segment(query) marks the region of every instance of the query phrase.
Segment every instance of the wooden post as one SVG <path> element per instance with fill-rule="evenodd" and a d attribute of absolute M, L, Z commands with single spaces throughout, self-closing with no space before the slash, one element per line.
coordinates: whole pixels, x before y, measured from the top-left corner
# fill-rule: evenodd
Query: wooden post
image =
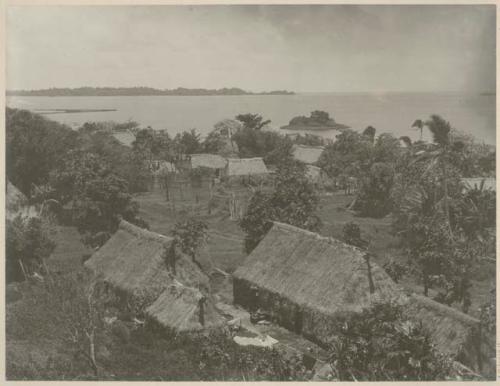
<path fill-rule="evenodd" d="M 168 174 L 169 173 L 165 174 L 164 185 L 166 193 L 166 201 L 170 201 L 169 191 Z"/>
<path fill-rule="evenodd" d="M 27 274 L 23 264 L 21 260 L 19 259 L 18 261 L 22 271 L 24 277 L 27 282 L 28 279 Z"/>
<path fill-rule="evenodd" d="M 205 303 L 206 299 L 204 296 L 199 300 L 198 304 L 199 308 L 199 323 L 203 326 L 205 326 Z"/>
<path fill-rule="evenodd" d="M 374 284 L 372 276 L 370 260 L 370 256 L 367 252 L 364 256 L 365 260 L 367 264 L 368 275 L 369 287 L 370 294 L 373 294 L 375 291 Z"/>

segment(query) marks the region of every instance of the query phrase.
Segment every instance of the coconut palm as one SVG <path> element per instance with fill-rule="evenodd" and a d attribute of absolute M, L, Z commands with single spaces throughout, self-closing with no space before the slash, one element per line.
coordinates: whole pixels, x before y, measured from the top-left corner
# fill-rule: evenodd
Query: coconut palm
<path fill-rule="evenodd" d="M 451 231 L 449 212 L 448 191 L 448 187 L 447 164 L 451 141 L 450 137 L 451 129 L 451 125 L 441 117 L 438 115 L 433 115 L 424 123 L 432 133 L 433 141 L 438 147 L 436 150 L 430 153 L 435 159 L 441 170 L 442 174 L 442 179 L 444 198 L 443 196 L 444 210 L 447 221 Z"/>
<path fill-rule="evenodd" d="M 412 128 L 414 128 L 420 131 L 420 141 L 422 141 L 423 133 L 423 129 L 425 125 L 423 121 L 421 119 L 416 119 L 412 125 Z"/>

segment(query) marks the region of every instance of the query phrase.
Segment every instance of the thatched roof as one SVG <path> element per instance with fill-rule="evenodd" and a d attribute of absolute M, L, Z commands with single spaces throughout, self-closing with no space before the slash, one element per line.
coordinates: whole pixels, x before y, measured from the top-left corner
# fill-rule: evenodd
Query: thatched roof
<path fill-rule="evenodd" d="M 367 263 L 362 250 L 334 239 L 325 237 L 293 226 L 276 222 L 265 237 L 234 273 L 235 278 L 247 281 L 256 286 L 286 298 L 300 306 L 304 306 L 328 315 L 348 311 L 358 311 L 371 304 L 373 300 L 391 300 L 399 298 L 402 294 L 400 289 L 380 267 L 371 261 L 371 274 L 375 292 L 371 294 L 370 289 Z"/>
<path fill-rule="evenodd" d="M 262 158 L 258 157 L 254 158 L 245 158 L 241 159 L 237 158 L 228 158 L 227 171 L 227 176 L 236 176 L 259 175 L 268 174 L 269 172 Z"/>
<path fill-rule="evenodd" d="M 428 330 L 435 345 L 440 351 L 454 356 L 458 356 L 471 349 L 471 345 L 478 343 L 473 341 L 479 337 L 473 334 L 478 333 L 480 322 L 476 319 L 471 317 L 455 309 L 436 302 L 428 298 L 414 294 L 409 297 L 409 301 L 405 308 L 407 314 L 411 319 L 422 322 L 423 326 Z M 457 358 L 460 360 L 465 358 Z"/>
<path fill-rule="evenodd" d="M 191 154 L 191 166 L 193 169 L 198 167 L 202 167 L 214 169 L 222 169 L 226 167 L 227 163 L 226 159 L 219 155 L 213 154 Z"/>
<path fill-rule="evenodd" d="M 27 205 L 28 201 L 26 196 L 16 187 L 9 181 L 7 179 L 6 194 L 6 208 L 8 212 L 16 212 L 20 210 L 23 206 Z"/>
<path fill-rule="evenodd" d="M 18 216 L 22 216 L 24 218 L 31 218 L 39 216 L 39 213 L 37 209 L 34 205 L 30 205 L 26 196 L 16 187 L 9 181 L 7 179 L 6 188 L 6 210 L 5 215 L 6 219 L 13 219 Z"/>
<path fill-rule="evenodd" d="M 293 157 L 297 160 L 307 164 L 312 164 L 316 163 L 319 159 L 324 150 L 325 147 L 317 146 L 294 145 L 293 150 Z"/>
<path fill-rule="evenodd" d="M 462 178 L 461 180 L 464 185 L 468 189 L 480 188 L 481 184 L 483 184 L 484 189 L 490 189 L 494 191 L 496 191 L 496 179 L 494 178 L 487 178 L 477 177 L 475 178 Z"/>
<path fill-rule="evenodd" d="M 322 171 L 319 167 L 312 165 L 307 165 L 306 168 L 306 176 L 311 182 L 316 183 L 320 182 L 321 178 Z"/>
<path fill-rule="evenodd" d="M 195 288 L 187 287 L 178 282 L 176 282 L 167 288 L 162 293 L 145 311 L 146 315 L 154 320 L 162 326 L 167 326 L 174 329 L 179 332 L 187 332 L 198 331 L 204 329 L 218 327 L 223 325 L 225 321 L 223 317 L 205 295 Z"/>
<path fill-rule="evenodd" d="M 142 229 L 122 220 L 117 231 L 90 259 L 85 262 L 85 266 L 91 269 L 107 283 L 129 295 L 145 297 L 152 301 L 156 299 L 162 291 L 173 282 L 173 277 L 165 261 L 165 254 L 173 239 L 159 234 Z M 176 263 L 176 279 L 191 286 L 203 288 L 208 288 L 208 279 L 189 258 L 182 256 Z"/>
<path fill-rule="evenodd" d="M 122 131 L 124 132 L 114 132 L 113 135 L 120 143 L 128 147 L 132 147 L 132 143 L 134 142 L 136 138 L 134 134 L 130 132 L 126 131 Z"/>

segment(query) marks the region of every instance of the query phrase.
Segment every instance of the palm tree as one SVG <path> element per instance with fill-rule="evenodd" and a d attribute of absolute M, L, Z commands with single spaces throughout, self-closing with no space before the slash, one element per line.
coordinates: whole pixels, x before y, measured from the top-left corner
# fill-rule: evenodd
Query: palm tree
<path fill-rule="evenodd" d="M 375 140 L 376 129 L 372 126 L 368 126 L 363 132 L 363 136 L 366 136 L 371 142 L 373 144 Z"/>
<path fill-rule="evenodd" d="M 429 120 L 426 121 L 425 124 L 431 132 L 434 144 L 437 145 L 437 149 L 428 153 L 434 158 L 441 169 L 442 175 L 444 197 L 443 198 L 444 210 L 447 222 L 451 232 L 448 195 L 448 185 L 447 164 L 451 141 L 450 137 L 451 129 L 450 124 L 438 115 L 432 115 Z"/>
<path fill-rule="evenodd" d="M 412 125 L 412 128 L 415 128 L 420 131 L 420 141 L 422 141 L 423 132 L 423 128 L 425 124 L 424 123 L 421 119 L 416 119 Z"/>

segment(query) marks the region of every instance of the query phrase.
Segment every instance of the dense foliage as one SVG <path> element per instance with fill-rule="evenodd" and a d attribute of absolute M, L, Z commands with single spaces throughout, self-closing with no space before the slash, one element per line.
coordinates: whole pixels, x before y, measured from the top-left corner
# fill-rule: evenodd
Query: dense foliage
<path fill-rule="evenodd" d="M 18 110 L 6 108 L 6 173 L 10 181 L 30 198 L 33 185 L 42 185 L 47 183 L 50 172 L 59 165 L 67 150 L 76 147 L 77 134 L 68 127 L 46 119 L 40 115 L 23 110 Z"/>
<path fill-rule="evenodd" d="M 196 254 L 199 248 L 207 241 L 208 233 L 208 225 L 202 221 L 194 219 L 189 219 L 185 221 L 177 223 L 171 233 L 175 241 L 175 245 L 179 247 L 181 251 L 191 257 L 194 263 L 196 261 Z"/>
<path fill-rule="evenodd" d="M 298 116 L 291 119 L 289 123 L 290 126 L 305 126 L 309 127 L 324 126 L 333 126 L 337 124 L 334 119 L 330 117 L 328 113 L 324 111 L 316 110 L 311 113 L 309 117 L 302 116 Z"/>
<path fill-rule="evenodd" d="M 279 221 L 313 231 L 318 231 L 322 223 L 315 213 L 319 200 L 317 193 L 305 175 L 305 169 L 303 165 L 297 162 L 291 161 L 280 164 L 277 171 L 274 191 L 270 193 L 258 191 L 252 196 L 246 213 L 240 222 L 241 228 L 246 232 L 245 243 L 245 249 L 248 254 L 255 248 L 272 226 L 272 221 Z"/>
<path fill-rule="evenodd" d="M 120 312 L 113 307 L 117 299 L 102 292 L 101 286 L 83 270 L 61 275 L 53 275 L 40 283 L 30 283 L 23 292 L 24 298 L 12 307 L 7 314 L 6 333 L 9 343 L 7 350 L 8 361 L 6 368 L 8 378 L 12 380 L 34 379 L 53 380 L 139 380 L 162 381 L 202 380 L 209 381 L 306 380 L 310 375 L 305 369 L 301 359 L 297 356 L 287 356 L 275 349 L 240 346 L 233 341 L 232 334 L 227 331 L 218 331 L 186 337 L 171 334 L 159 329 L 155 325 L 139 324 L 126 312 Z M 14 345 L 18 340 L 34 348 L 30 354 L 15 349 Z"/>
<path fill-rule="evenodd" d="M 5 246 L 6 258 L 6 274 L 7 282 L 14 281 L 19 281 L 36 272 L 41 273 L 45 273 L 45 265 L 44 261 L 48 258 L 56 246 L 51 237 L 49 226 L 39 218 L 29 218 L 18 216 L 11 220 L 7 218 L 6 223 L 6 242 Z"/>
<path fill-rule="evenodd" d="M 413 145 L 402 155 L 397 165 L 395 183 L 392 190 L 394 229 L 400 237 L 408 257 L 408 265 L 415 275 L 420 278 L 424 288 L 424 294 L 428 295 L 431 288 L 437 291 L 433 298 L 446 304 L 461 303 L 463 312 L 468 312 L 471 303 L 470 294 L 473 267 L 482 257 L 491 254 L 491 246 L 494 242 L 494 234 L 491 230 L 495 225 L 493 214 L 496 206 L 494 192 L 483 189 L 467 189 L 461 183 L 460 178 L 463 173 L 455 160 L 460 157 L 462 145 L 453 139 L 451 125 L 439 116 L 432 116 L 425 124 L 433 135 L 434 143 Z"/>
<path fill-rule="evenodd" d="M 128 192 L 127 182 L 112 171 L 108 164 L 95 154 L 79 151 L 69 152 L 61 168 L 54 170 L 51 174 L 50 184 L 53 190 L 51 195 L 59 201 L 62 206 L 69 205 L 73 222 L 84 237 L 84 241 L 91 246 L 100 246 L 115 232 L 121 218 L 143 227 L 147 226 L 138 216 L 138 205 Z"/>
<path fill-rule="evenodd" d="M 420 325 L 410 321 L 404 315 L 401 306 L 388 303 L 374 305 L 368 309 L 363 310 L 360 314 L 352 314 L 341 317 L 336 323 L 339 333 L 333 338 L 330 348 L 330 361 L 339 381 L 411 381 L 444 380 L 450 375 L 452 367 L 451 360 L 436 350 L 431 342 L 428 332 Z"/>

